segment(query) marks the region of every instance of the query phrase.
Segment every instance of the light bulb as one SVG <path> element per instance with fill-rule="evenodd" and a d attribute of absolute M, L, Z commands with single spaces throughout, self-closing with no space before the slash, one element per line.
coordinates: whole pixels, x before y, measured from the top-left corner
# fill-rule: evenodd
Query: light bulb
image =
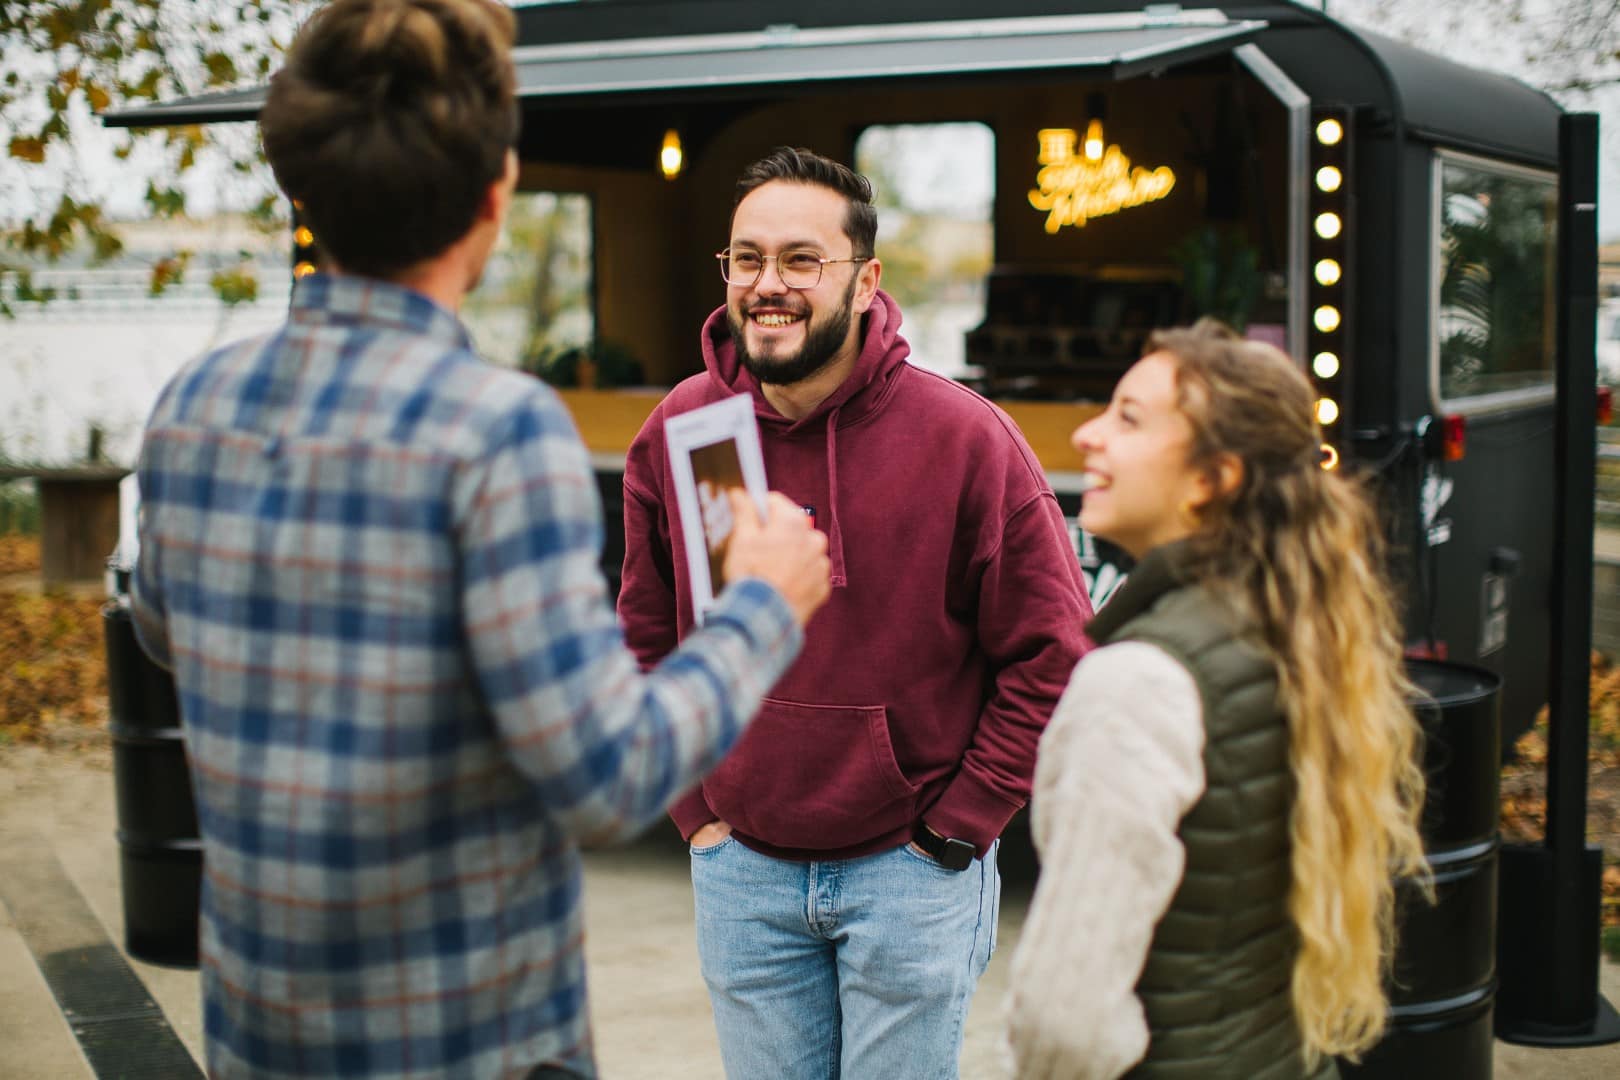
<path fill-rule="evenodd" d="M 1084 153 L 1086 158 L 1091 161 L 1099 161 L 1103 158 L 1105 148 L 1101 120 L 1094 119 L 1089 122 L 1084 143 Z"/>
<path fill-rule="evenodd" d="M 680 174 L 685 159 L 677 130 L 672 128 L 667 130 L 664 136 L 659 157 L 660 172 L 668 180 L 673 180 Z"/>

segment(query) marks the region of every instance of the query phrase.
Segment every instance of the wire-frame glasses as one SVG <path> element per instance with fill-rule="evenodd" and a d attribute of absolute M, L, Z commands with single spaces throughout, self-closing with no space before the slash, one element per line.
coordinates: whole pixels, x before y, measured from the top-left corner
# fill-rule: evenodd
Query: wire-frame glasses
<path fill-rule="evenodd" d="M 826 258 L 809 249 L 790 249 L 771 256 L 750 248 L 726 248 L 717 254 L 722 277 L 729 285 L 745 288 L 751 287 L 759 281 L 768 262 L 775 261 L 778 275 L 784 285 L 795 290 L 806 290 L 814 288 L 820 283 L 824 266 L 828 264 L 847 263 L 857 264 L 868 261 L 868 257 Z"/>

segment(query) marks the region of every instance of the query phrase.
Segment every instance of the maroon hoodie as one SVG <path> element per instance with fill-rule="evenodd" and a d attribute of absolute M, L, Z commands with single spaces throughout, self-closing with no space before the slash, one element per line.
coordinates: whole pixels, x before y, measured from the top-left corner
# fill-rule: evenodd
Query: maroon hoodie
<path fill-rule="evenodd" d="M 866 318 L 864 347 L 848 379 L 809 415 L 795 422 L 778 414 L 737 359 L 722 307 L 705 322 L 701 342 L 707 372 L 685 380 L 654 410 L 629 450 L 625 476 L 626 554 L 618 609 L 628 642 L 646 667 L 658 662 L 693 626 L 693 608 L 663 427 L 666 418 L 734 394 L 751 394 L 760 428 L 769 486 L 808 508 L 829 539 L 833 592 L 807 628 L 804 648 L 731 754 L 700 786 L 675 805 L 671 815 L 685 838 L 710 820 L 724 819 L 747 846 L 778 858 L 850 858 L 901 845 L 920 819 L 941 835 L 972 841 L 981 856 L 1029 796 L 1037 741 L 1084 647 L 1082 629 L 1091 612 L 1064 520 L 1039 464 L 1015 425 L 1001 409 L 959 384 L 908 363 L 897 304 L 880 290 Z"/>

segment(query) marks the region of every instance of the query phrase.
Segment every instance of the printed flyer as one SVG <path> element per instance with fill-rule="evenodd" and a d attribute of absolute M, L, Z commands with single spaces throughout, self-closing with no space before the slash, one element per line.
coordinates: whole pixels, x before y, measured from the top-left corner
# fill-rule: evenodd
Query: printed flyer
<path fill-rule="evenodd" d="M 665 438 L 676 488 L 677 502 L 695 610 L 700 623 L 725 583 L 722 568 L 734 521 L 727 493 L 741 487 L 751 495 L 762 517 L 766 512 L 767 484 L 757 424 L 750 395 L 739 395 L 669 418 L 665 423 Z"/>

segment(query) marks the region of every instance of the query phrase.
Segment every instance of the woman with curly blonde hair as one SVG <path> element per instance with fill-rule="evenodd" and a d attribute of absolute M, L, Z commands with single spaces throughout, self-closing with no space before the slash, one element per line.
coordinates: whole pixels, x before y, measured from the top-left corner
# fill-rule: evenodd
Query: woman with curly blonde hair
<path fill-rule="evenodd" d="M 1301 1080 L 1335 1076 L 1334 1054 L 1353 1058 L 1377 1041 L 1387 1020 L 1383 980 L 1393 943 L 1393 876 L 1426 873 L 1417 824 L 1424 790 L 1396 613 L 1381 571 L 1381 538 L 1369 499 L 1339 472 L 1322 469 L 1312 387 L 1285 354 L 1207 320 L 1152 335 L 1146 355 L 1123 377 L 1107 409 L 1073 434 L 1089 478 L 1080 523 L 1138 559 L 1134 572 L 1087 628 L 1098 647 L 1080 662 L 1041 742 L 1032 810 L 1043 872 L 1013 962 L 1008 1029 L 1020 1078 L 1198 1077 L 1202 1080 Z"/>

